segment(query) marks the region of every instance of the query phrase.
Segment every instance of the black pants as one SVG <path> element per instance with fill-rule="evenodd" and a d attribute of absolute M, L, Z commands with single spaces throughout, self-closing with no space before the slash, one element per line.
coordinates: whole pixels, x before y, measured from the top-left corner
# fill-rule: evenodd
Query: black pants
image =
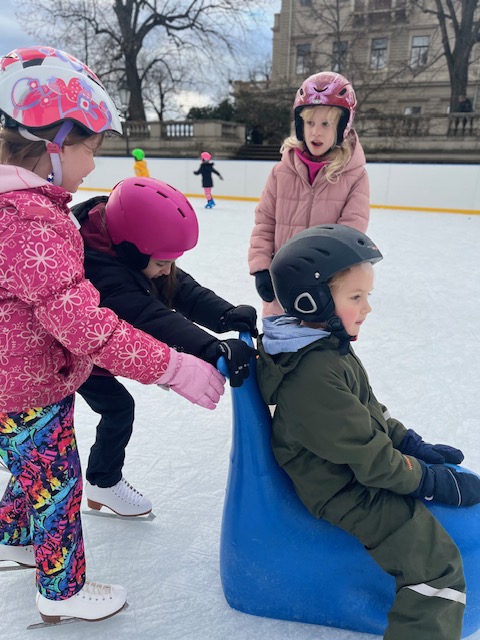
<path fill-rule="evenodd" d="M 97 426 L 96 440 L 91 449 L 86 472 L 86 478 L 90 483 L 104 488 L 114 486 L 122 477 L 122 472 L 125 456 L 125 450 L 132 434 L 135 404 L 133 398 L 125 387 L 114 377 L 91 375 L 78 391 L 93 411 L 100 415 L 101 419 Z"/>

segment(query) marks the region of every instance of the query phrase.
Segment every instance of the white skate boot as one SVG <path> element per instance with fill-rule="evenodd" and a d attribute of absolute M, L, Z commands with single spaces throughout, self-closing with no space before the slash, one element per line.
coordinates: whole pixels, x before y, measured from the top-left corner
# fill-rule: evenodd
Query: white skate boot
<path fill-rule="evenodd" d="M 21 568 L 32 568 L 36 566 L 33 547 L 32 545 L 18 546 L 4 544 L 0 544 L 0 562 L 15 562 Z M 0 570 L 4 570 L 0 563 Z"/>
<path fill-rule="evenodd" d="M 87 503 L 90 508 L 94 510 L 99 511 L 103 506 L 107 507 L 117 515 L 129 517 L 148 515 L 152 510 L 152 502 L 135 489 L 123 478 L 113 487 L 103 488 L 90 484 L 87 480 L 85 489 L 87 498 Z"/>
<path fill-rule="evenodd" d="M 76 595 L 64 600 L 52 600 L 46 598 L 37 591 L 36 603 L 41 617 L 45 624 L 60 624 L 63 618 L 72 618 L 80 620 L 97 621 L 113 616 L 125 607 L 126 599 L 126 591 L 122 586 L 105 584 L 86 581 L 82 589 Z"/>

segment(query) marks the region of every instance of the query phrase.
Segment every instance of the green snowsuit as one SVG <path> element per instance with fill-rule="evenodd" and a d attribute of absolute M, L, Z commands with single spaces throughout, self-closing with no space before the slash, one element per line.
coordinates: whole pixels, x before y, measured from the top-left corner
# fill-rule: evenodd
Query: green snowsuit
<path fill-rule="evenodd" d="M 406 427 L 389 416 L 387 409 L 377 401 L 370 386 L 366 372 L 353 350 L 346 356 L 339 356 L 337 338 L 330 336 L 313 342 L 297 351 L 268 355 L 259 339 L 258 379 L 263 398 L 269 405 L 276 405 L 273 421 L 272 446 L 277 461 L 290 477 L 301 500 L 315 517 L 322 518 L 354 535 L 383 570 L 395 577 L 397 595 L 388 616 L 389 623 L 384 636 L 386 640 L 460 640 L 465 600 L 465 583 L 460 552 L 451 538 L 422 502 L 406 495 L 418 487 L 421 477 L 420 465 L 414 457 L 404 455 L 397 449 L 406 434 Z"/>

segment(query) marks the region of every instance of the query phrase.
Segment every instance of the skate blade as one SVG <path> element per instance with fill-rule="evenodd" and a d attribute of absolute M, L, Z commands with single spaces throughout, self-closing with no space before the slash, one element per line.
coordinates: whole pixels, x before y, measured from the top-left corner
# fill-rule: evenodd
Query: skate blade
<path fill-rule="evenodd" d="M 57 627 L 61 625 L 77 623 L 82 622 L 99 622 L 102 620 L 87 620 L 80 618 L 72 617 L 62 619 L 57 623 L 49 623 L 43 622 L 32 624 L 27 626 L 27 630 L 33 630 L 48 627 Z M 127 601 L 122 608 L 118 611 L 104 619 L 110 618 L 119 613 L 126 610 L 129 606 Z"/>
<path fill-rule="evenodd" d="M 81 515 L 89 515 L 106 518 L 110 518 L 128 521 L 151 521 L 155 519 L 156 515 L 152 512 L 148 513 L 150 514 L 135 516 L 125 516 L 117 514 L 109 510 L 104 512 L 99 510 L 90 509 L 88 510 L 83 510 Z"/>

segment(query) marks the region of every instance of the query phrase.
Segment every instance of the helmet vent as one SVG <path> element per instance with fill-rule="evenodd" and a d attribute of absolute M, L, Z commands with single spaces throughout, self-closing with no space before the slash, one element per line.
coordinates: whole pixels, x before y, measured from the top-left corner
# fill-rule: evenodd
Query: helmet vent
<path fill-rule="evenodd" d="M 186 215 L 184 214 L 180 208 L 177 208 L 178 211 L 183 218 L 186 218 Z"/>
<path fill-rule="evenodd" d="M 343 88 L 339 91 L 339 95 L 342 96 L 347 92 L 347 90 L 345 87 Z"/>

